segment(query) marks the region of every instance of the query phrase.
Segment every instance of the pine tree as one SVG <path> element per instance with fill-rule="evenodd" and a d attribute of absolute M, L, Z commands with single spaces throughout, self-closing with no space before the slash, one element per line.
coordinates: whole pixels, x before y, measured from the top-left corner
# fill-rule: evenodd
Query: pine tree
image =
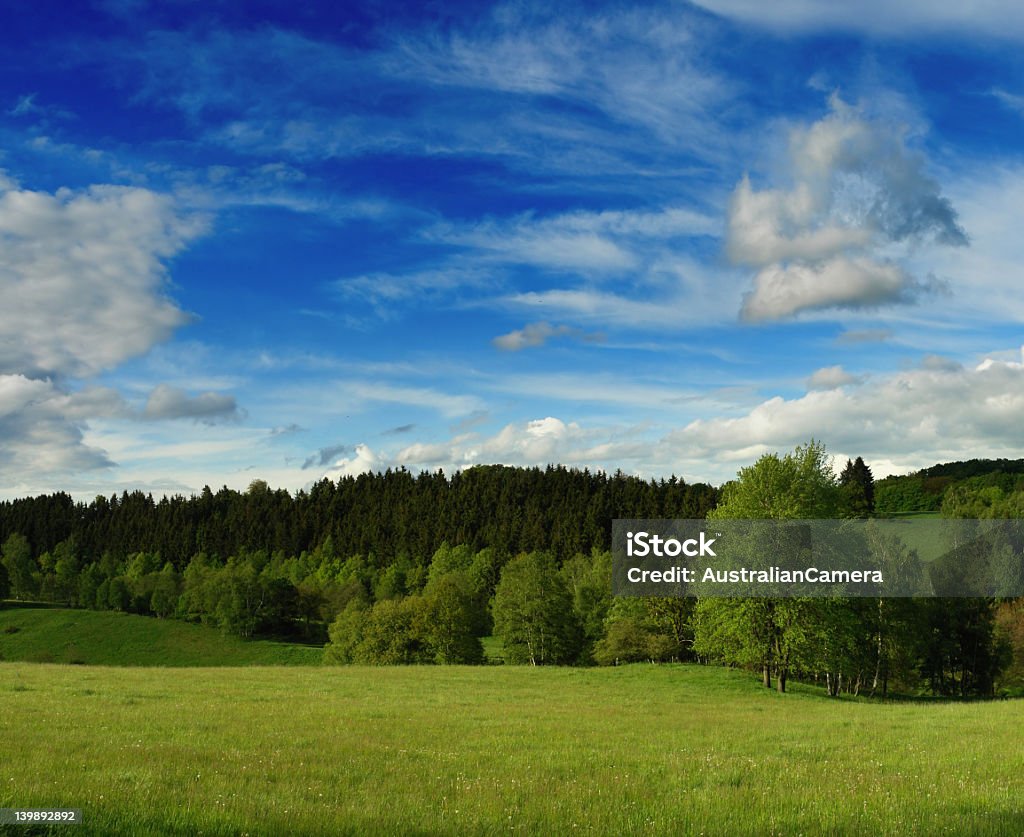
<path fill-rule="evenodd" d="M 847 515 L 851 517 L 867 517 L 874 513 L 874 479 L 870 469 L 859 455 L 854 461 L 848 460 L 839 478 L 839 482 L 842 492 Z"/>

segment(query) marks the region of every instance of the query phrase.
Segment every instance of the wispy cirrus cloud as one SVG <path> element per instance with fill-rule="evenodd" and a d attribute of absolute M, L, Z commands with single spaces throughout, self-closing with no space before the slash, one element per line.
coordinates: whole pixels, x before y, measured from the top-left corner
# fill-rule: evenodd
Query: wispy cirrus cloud
<path fill-rule="evenodd" d="M 821 2 L 817 0 L 778 0 L 772 3 L 761 3 L 756 0 L 696 0 L 697 4 L 717 14 L 771 29 L 798 33 L 852 31 L 873 35 L 900 38 L 969 33 L 1001 40 L 1018 40 L 1024 37 L 1024 10 L 1012 0 L 983 0 L 968 5 L 936 3 L 925 0 L 910 0 L 895 6 L 882 0 L 864 0 L 856 4 Z"/>
<path fill-rule="evenodd" d="M 856 329 L 846 330 L 837 336 L 835 342 L 840 345 L 855 345 L 871 343 L 880 343 L 888 340 L 893 337 L 893 333 L 891 329 L 875 328 L 877 329 Z"/>
<path fill-rule="evenodd" d="M 651 246 L 660 242 L 663 247 L 670 242 L 720 234 L 722 226 L 715 219 L 692 210 L 679 207 L 668 207 L 657 210 L 608 210 L 600 212 L 577 211 L 542 217 L 528 214 L 501 220 L 489 219 L 472 224 L 438 225 L 424 233 L 428 238 L 469 249 L 485 260 L 534 266 L 557 272 L 572 272 L 588 276 L 632 274 L 638 272 L 649 258 Z"/>
<path fill-rule="evenodd" d="M 507 165 L 576 175 L 582 167 L 601 162 L 609 171 L 638 171 L 653 158 L 721 158 L 731 134 L 719 126 L 736 91 L 732 79 L 715 69 L 706 49 L 708 21 L 685 8 L 587 10 L 561 7 L 556 15 L 506 2 L 429 27 L 381 26 L 374 34 L 372 48 L 272 26 L 233 30 L 214 27 L 203 32 L 154 30 L 141 42 L 121 44 L 117 52 L 118 79 L 141 100 L 174 106 L 207 141 L 243 153 L 305 161 L 356 157 L 369 154 L 470 155 L 502 158 Z M 88 43 L 80 43 L 74 55 L 87 64 L 93 57 Z M 380 108 L 382 98 L 392 98 L 396 107 Z M 647 137 L 647 147 L 638 152 L 639 137 Z M 608 50 L 615 50 L 616 62 L 606 61 Z"/>
<path fill-rule="evenodd" d="M 1020 114 L 1024 114 L 1024 95 L 1007 91 L 1001 88 L 993 88 L 989 93 L 1007 108 Z"/>

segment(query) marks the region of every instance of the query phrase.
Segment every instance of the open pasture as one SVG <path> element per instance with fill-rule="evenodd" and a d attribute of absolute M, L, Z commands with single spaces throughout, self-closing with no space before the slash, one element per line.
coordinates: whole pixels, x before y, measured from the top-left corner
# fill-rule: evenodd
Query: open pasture
<path fill-rule="evenodd" d="M 142 669 L 4 663 L 0 665 L 0 733 L 5 747 L 0 769 L 0 807 L 79 807 L 86 822 L 74 834 L 495 834 L 499 833 L 704 834 L 886 833 L 1015 834 L 1024 832 L 1024 701 L 962 703 L 835 701 L 806 686 L 784 696 L 764 689 L 749 675 L 717 668 L 639 665 L 605 669 L 498 667 Z"/>

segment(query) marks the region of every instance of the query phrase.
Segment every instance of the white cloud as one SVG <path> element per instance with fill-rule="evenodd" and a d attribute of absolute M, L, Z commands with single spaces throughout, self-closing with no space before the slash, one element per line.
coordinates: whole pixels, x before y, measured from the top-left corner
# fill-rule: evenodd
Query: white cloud
<path fill-rule="evenodd" d="M 882 474 L 914 470 L 938 462 L 977 457 L 1019 457 L 1024 444 L 1024 430 L 1018 418 L 1024 408 L 1024 353 L 1015 351 L 1013 360 L 999 352 L 972 367 L 926 360 L 919 368 L 858 378 L 835 366 L 817 371 L 810 392 L 795 398 L 772 397 L 737 415 L 696 420 L 667 433 L 650 426 L 596 424 L 553 417 L 512 423 L 489 435 L 473 431 L 460 433 L 447 440 L 416 442 L 394 452 L 364 452 L 338 465 L 344 472 L 401 465 L 426 469 L 443 468 L 449 472 L 483 462 L 538 466 L 553 463 L 610 470 L 619 469 L 647 476 L 681 475 L 690 480 L 725 481 L 763 453 L 790 449 L 814 437 L 824 441 L 832 454 L 840 458 L 862 456 Z"/>
<path fill-rule="evenodd" d="M 114 463 L 105 448 L 86 442 L 91 419 L 133 419 L 139 416 L 117 391 L 103 387 L 74 388 L 73 380 L 92 377 L 150 349 L 189 319 L 166 295 L 166 263 L 203 229 L 199 218 L 181 216 L 170 199 L 144 189 L 97 185 L 82 191 L 61 189 L 54 193 L 25 190 L 7 178 L 0 178 L 0 419 L 0 481 L 10 485 L 38 485 L 38 481 L 111 467 Z M 206 395 L 190 401 L 181 394 L 176 410 L 207 415 L 225 406 Z M 149 418 L 169 411 L 172 390 L 157 388 L 145 411 Z"/>
<path fill-rule="evenodd" d="M 110 390 L 98 389 L 72 394 L 62 392 L 49 380 L 31 379 L 19 374 L 5 375 L 0 376 L 0 484 L 17 485 L 30 476 L 34 479 L 63 473 L 112 467 L 113 463 L 105 451 L 84 441 L 80 420 L 82 416 L 117 415 L 126 409 L 119 395 Z"/>
<path fill-rule="evenodd" d="M 499 297 L 497 303 L 501 306 L 521 311 L 572 319 L 589 324 L 628 328 L 666 330 L 678 330 L 692 324 L 711 325 L 726 319 L 729 313 L 734 312 L 740 294 L 733 292 L 726 275 L 717 287 L 717 296 L 713 285 L 704 285 L 702 276 L 699 281 L 707 295 L 700 295 L 698 289 L 687 288 L 680 283 L 668 293 L 650 298 L 638 298 L 639 294 L 617 293 L 588 288 L 533 291 Z M 695 303 L 695 297 L 700 299 L 700 305 Z"/>
<path fill-rule="evenodd" d="M 902 133 L 880 123 L 869 123 L 860 113 L 833 96 L 830 114 L 814 124 L 791 132 L 789 169 L 795 182 L 791 189 L 754 190 L 746 176 L 737 185 L 729 209 L 727 252 L 733 262 L 759 268 L 751 293 L 746 295 L 741 313 L 746 320 L 783 319 L 811 309 L 876 307 L 885 304 L 912 302 L 925 292 L 942 286 L 937 280 L 918 281 L 893 255 L 905 261 L 911 250 L 929 242 L 962 247 L 968 241 L 949 200 L 941 195 L 939 184 L 924 171 L 924 160 L 907 149 Z"/>
<path fill-rule="evenodd" d="M 348 476 L 354 476 L 371 471 L 382 470 L 387 467 L 387 463 L 379 457 L 365 444 L 356 445 L 354 456 L 340 459 L 323 476 L 333 480 Z"/>
<path fill-rule="evenodd" d="M 748 177 L 744 176 L 733 195 L 729 212 L 729 232 L 727 252 L 733 263 L 758 266 L 795 259 L 811 260 L 831 257 L 850 248 L 861 247 L 871 242 L 871 231 L 863 227 L 845 227 L 827 218 L 818 226 L 813 226 L 827 207 L 827 196 L 815 195 L 808 183 L 799 183 L 793 191 L 773 190 L 754 191 Z"/>
<path fill-rule="evenodd" d="M 696 0 L 697 4 L 715 13 L 756 25 L 778 30 L 799 32 L 824 31 L 851 31 L 893 37 L 914 37 L 937 33 L 974 36 L 981 34 L 1000 39 L 1016 40 L 1024 37 L 1024 8 L 1014 0 L 975 0 L 969 3 L 946 3 L 929 0 L 906 0 L 900 3 L 891 3 L 884 0 L 860 0 L 856 3 L 845 3 L 828 0 L 778 0 L 768 3 L 757 0 Z"/>
<path fill-rule="evenodd" d="M 708 110 L 728 99 L 732 91 L 729 81 L 709 69 L 703 58 L 700 22 L 690 15 L 639 9 L 601 13 L 574 14 L 570 9 L 546 17 L 529 12 L 514 3 L 498 6 L 492 19 L 470 30 L 454 31 L 449 37 L 406 38 L 386 61 L 390 72 L 452 89 L 475 88 L 516 95 L 556 97 L 564 101 L 585 104 L 626 125 L 641 126 L 661 138 L 691 147 L 700 141 L 714 143 L 717 128 L 702 119 Z M 605 59 L 610 50 L 616 55 L 612 63 Z"/>
<path fill-rule="evenodd" d="M 812 391 L 797 399 L 770 398 L 740 417 L 698 420 L 667 436 L 663 443 L 666 456 L 673 452 L 697 469 L 720 470 L 720 462 L 741 453 L 740 460 L 751 459 L 763 451 L 788 449 L 813 437 L 824 440 L 832 453 L 864 457 L 868 461 L 884 461 L 890 467 L 908 470 L 940 462 L 979 457 L 1019 457 L 1024 444 L 1024 427 L 1019 419 L 1024 406 L 1024 362 L 989 358 L 971 369 L 943 363 L 872 378 L 872 382 L 858 387 Z"/>
<path fill-rule="evenodd" d="M 850 259 L 839 257 L 824 262 L 808 264 L 769 265 L 755 276 L 752 290 L 745 295 L 741 313 L 743 319 L 750 321 L 783 319 L 804 311 L 829 308 L 869 308 L 900 301 L 907 301 L 920 291 L 921 286 L 898 266 L 890 263 L 879 263 L 865 257 Z"/>
<path fill-rule="evenodd" d="M 651 157 L 720 159 L 733 137 L 715 117 L 735 93 L 735 85 L 712 67 L 705 19 L 687 9 L 544 10 L 501 2 L 490 10 L 433 25 L 385 26 L 375 33 L 376 48 L 348 46 L 267 26 L 250 31 L 154 32 L 141 42 L 100 45 L 106 58 L 113 53 L 139 83 L 141 96 L 178 108 L 188 121 L 203 129 L 204 139 L 243 154 L 276 155 L 305 160 L 383 152 L 442 156 L 460 152 L 500 158 L 508 165 L 572 176 L 586 172 L 649 174 Z M 383 91 L 385 98 L 400 90 L 401 107 L 382 110 L 369 90 Z M 644 141 L 642 149 L 622 137 Z"/>
<path fill-rule="evenodd" d="M 450 442 L 429 444 L 417 443 L 403 448 L 393 457 L 397 463 L 421 467 L 439 467 L 459 468 L 482 463 L 493 463 L 523 465 L 542 465 L 577 461 L 584 453 L 578 449 L 585 445 L 593 432 L 584 431 L 576 422 L 567 423 L 551 416 L 522 423 L 508 424 L 493 436 L 485 437 L 472 433 L 454 437 Z"/>
<path fill-rule="evenodd" d="M 834 389 L 851 384 L 858 384 L 864 380 L 863 376 L 855 376 L 845 371 L 841 365 L 819 368 L 808 378 L 807 385 L 809 390 L 821 390 Z"/>
<path fill-rule="evenodd" d="M 932 354 L 928 354 L 923 357 L 921 361 L 921 367 L 927 370 L 945 372 L 957 372 L 963 369 L 962 364 L 950 358 Z"/>
<path fill-rule="evenodd" d="M 522 328 L 496 337 L 491 341 L 496 347 L 504 351 L 516 352 L 524 349 L 542 346 L 550 339 L 563 336 L 585 336 L 577 329 L 564 325 L 555 326 L 545 321 L 527 324 Z M 597 339 L 593 335 L 589 339 Z"/>
<path fill-rule="evenodd" d="M 147 400 L 143 413 L 144 418 L 152 420 L 189 418 L 205 422 L 227 419 L 238 418 L 239 412 L 234 397 L 222 393 L 208 392 L 193 396 L 178 388 L 163 384 L 154 389 Z"/>
<path fill-rule="evenodd" d="M 93 375 L 147 351 L 189 319 L 165 294 L 166 261 L 182 249 L 187 241 L 202 230 L 196 219 L 180 217 L 169 199 L 144 189 L 96 185 L 81 193 L 62 189 L 53 194 L 14 189 L 0 193 L 0 286 L 3 290 L 3 304 L 0 308 L 0 372 L 37 376 L 78 377 Z"/>

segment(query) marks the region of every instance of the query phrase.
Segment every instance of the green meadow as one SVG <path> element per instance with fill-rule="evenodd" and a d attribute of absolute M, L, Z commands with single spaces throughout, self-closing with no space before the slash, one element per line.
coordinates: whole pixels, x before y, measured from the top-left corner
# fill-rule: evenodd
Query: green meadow
<path fill-rule="evenodd" d="M 879 702 L 829 698 L 813 687 L 796 685 L 789 695 L 766 690 L 749 674 L 719 668 L 641 664 L 604 669 L 515 667 L 266 667 L 173 669 L 115 668 L 0 662 L 0 807 L 76 807 L 84 810 L 85 825 L 64 827 L 74 834 L 569 834 L 1024 834 L 1024 702 Z"/>
<path fill-rule="evenodd" d="M 15 606 L 9 603 L 8 608 L 0 608 L 0 660 L 119 666 L 173 666 L 319 665 L 322 658 L 322 647 L 262 640 L 246 641 L 209 628 L 177 621 L 109 611 L 94 611 L 49 607 Z"/>

